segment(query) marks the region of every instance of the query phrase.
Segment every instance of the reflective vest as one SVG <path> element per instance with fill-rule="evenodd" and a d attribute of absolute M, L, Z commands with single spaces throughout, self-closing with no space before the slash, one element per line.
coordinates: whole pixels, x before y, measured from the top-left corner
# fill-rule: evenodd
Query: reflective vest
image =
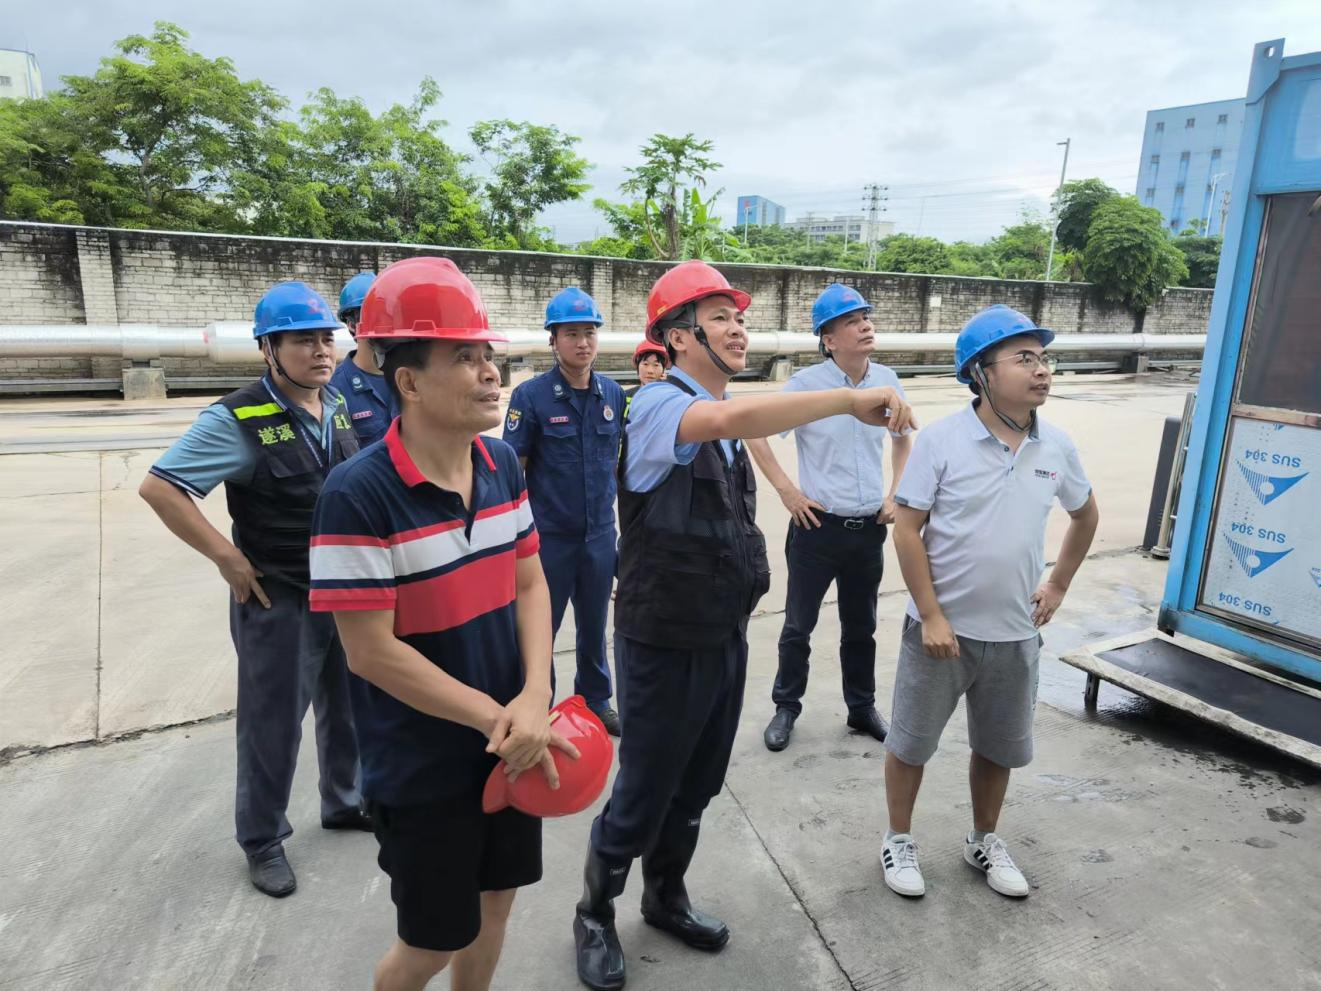
<path fill-rule="evenodd" d="M 258 454 L 252 479 L 247 484 L 225 483 L 227 505 L 232 520 L 234 544 L 263 575 L 307 589 L 309 582 L 308 555 L 315 502 L 330 468 L 356 453 L 360 447 L 343 404 L 333 411 L 326 407 L 325 414 L 333 416 L 333 438 L 328 452 L 319 438 L 301 429 L 292 412 L 273 399 L 262 379 L 217 401 L 234 415 L 246 440 Z"/>

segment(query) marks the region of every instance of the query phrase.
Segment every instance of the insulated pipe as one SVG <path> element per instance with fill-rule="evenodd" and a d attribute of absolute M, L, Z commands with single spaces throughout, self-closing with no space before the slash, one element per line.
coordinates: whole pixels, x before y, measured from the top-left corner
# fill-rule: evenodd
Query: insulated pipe
<path fill-rule="evenodd" d="M 151 325 L 64 325 L 0 326 L 0 357 L 106 357 L 144 361 L 168 357 L 202 357 L 220 365 L 260 363 L 249 322 L 214 322 L 204 328 L 166 327 Z M 1160 352 L 1205 350 L 1206 334 L 1059 334 L 1049 348 L 1054 352 Z M 874 351 L 882 353 L 953 352 L 956 333 L 876 333 Z M 749 333 L 749 353 L 764 355 L 816 354 L 818 337 L 810 333 L 770 330 Z M 510 340 L 493 344 L 498 357 L 544 355 L 548 350 L 548 332 L 538 329 L 501 329 Z M 599 353 L 611 355 L 631 355 L 642 333 L 609 331 L 598 334 Z M 336 331 L 336 343 L 341 356 L 354 347 L 346 328 Z"/>

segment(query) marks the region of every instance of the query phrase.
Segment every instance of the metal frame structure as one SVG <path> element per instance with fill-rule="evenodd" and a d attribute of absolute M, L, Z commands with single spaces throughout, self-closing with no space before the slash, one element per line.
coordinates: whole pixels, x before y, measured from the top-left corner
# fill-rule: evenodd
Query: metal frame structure
<path fill-rule="evenodd" d="M 1238 399 L 1258 280 L 1266 250 L 1272 197 L 1301 193 L 1316 194 L 1321 208 L 1321 52 L 1285 58 L 1283 38 L 1255 45 L 1250 73 L 1243 134 L 1210 323 L 1167 577 L 1158 626 L 1162 632 L 1183 634 L 1244 655 L 1269 666 L 1321 682 L 1321 643 L 1305 633 L 1283 629 L 1228 610 L 1207 606 L 1203 598 L 1221 498 L 1231 467 L 1228 444 L 1236 422 L 1264 421 L 1321 430 L 1321 416 L 1313 412 L 1241 403 Z"/>

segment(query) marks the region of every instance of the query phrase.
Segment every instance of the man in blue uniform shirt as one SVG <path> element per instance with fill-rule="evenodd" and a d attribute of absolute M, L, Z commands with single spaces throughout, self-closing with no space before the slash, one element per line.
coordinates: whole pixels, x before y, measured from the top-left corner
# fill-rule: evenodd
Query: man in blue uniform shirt
<path fill-rule="evenodd" d="M 396 402 L 386 383 L 372 348 L 360 347 L 352 351 L 336 369 L 330 384 L 341 393 L 346 403 L 354 431 L 362 448 L 382 439 L 398 411 Z M 363 301 L 375 278 L 373 272 L 360 272 L 346 283 L 340 294 L 338 315 L 355 338 Z"/>
<path fill-rule="evenodd" d="M 610 702 L 613 692 L 606 655 L 605 626 L 616 561 L 615 517 L 616 475 L 624 399 L 620 385 L 592 370 L 597 352 L 597 330 L 604 321 L 592 297 L 575 286 L 556 293 L 547 306 L 545 323 L 557 366 L 513 390 L 502 438 L 515 449 L 525 468 L 530 499 L 541 540 L 540 558 L 551 593 L 553 630 L 558 633 L 569 600 L 573 602 L 576 628 L 576 672 L 574 687 L 613 735 L 619 736 L 620 720 Z"/>
<path fill-rule="evenodd" d="M 332 829 L 372 829 L 358 790 L 359 765 L 344 654 L 331 617 L 309 612 L 309 546 L 314 505 L 328 471 L 357 452 L 359 446 L 338 392 L 328 386 L 334 366 L 334 330 L 339 326 L 325 300 L 302 282 L 283 282 L 268 291 L 257 306 L 253 334 L 270 369 L 264 377 L 205 408 L 187 432 L 157 460 L 138 491 L 173 533 L 213 562 L 231 589 L 230 626 L 238 661 L 236 838 L 248 857 L 250 881 L 262 892 L 277 898 L 293 893 L 297 883 L 282 846 L 293 830 L 286 815 L 305 714 L 310 703 L 315 711 L 322 826 Z M 223 482 L 233 527 L 232 541 L 215 529 L 194 503 Z"/>
<path fill-rule="evenodd" d="M 615 623 L 615 653 L 625 734 L 619 747 L 619 768 L 608 803 L 593 824 L 573 929 L 580 981 L 598 991 L 621 988 L 625 982 L 625 960 L 614 922 L 613 899 L 622 893 L 634 858 L 641 857 L 643 921 L 696 948 L 716 952 L 728 942 L 729 930 L 722 921 L 692 907 L 685 879 L 698 842 L 702 813 L 722 786 L 738 724 L 747 667 L 747 622 L 770 581 L 764 538 L 755 523 L 756 481 L 741 438 L 761 437 L 828 416 L 850 414 L 867 423 L 906 428 L 911 411 L 894 388 L 844 389 L 727 399 L 728 380 L 745 367 L 749 340 L 742 315 L 751 300 L 708 264 L 692 260 L 667 271 L 649 293 L 647 337 L 671 354 L 674 367 L 667 380 L 644 386 L 633 399 L 626 429 L 620 497 L 621 537 Z"/>

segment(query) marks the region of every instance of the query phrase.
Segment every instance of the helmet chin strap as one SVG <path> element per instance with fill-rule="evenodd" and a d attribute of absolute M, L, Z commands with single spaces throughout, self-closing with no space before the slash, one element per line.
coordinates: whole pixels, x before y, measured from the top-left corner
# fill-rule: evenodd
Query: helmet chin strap
<path fill-rule="evenodd" d="M 711 362 L 726 376 L 732 378 L 738 373 L 714 353 L 709 343 L 705 330 L 695 321 L 692 328 L 696 340 L 704 349 Z"/>
<path fill-rule="evenodd" d="M 284 368 L 278 357 L 277 348 L 274 341 L 267 336 L 267 347 L 275 369 L 279 375 L 298 388 L 308 391 L 319 391 L 319 386 L 313 385 L 311 386 L 305 385 L 292 378 Z"/>
<path fill-rule="evenodd" d="M 1028 421 L 1025 425 L 1021 425 L 1000 411 L 994 402 L 987 377 L 980 362 L 974 362 L 971 371 L 974 378 L 978 383 L 990 407 L 997 417 L 1009 428 L 1020 433 L 1027 433 L 1031 428 L 1035 419 L 1035 413 L 1030 411 Z"/>

